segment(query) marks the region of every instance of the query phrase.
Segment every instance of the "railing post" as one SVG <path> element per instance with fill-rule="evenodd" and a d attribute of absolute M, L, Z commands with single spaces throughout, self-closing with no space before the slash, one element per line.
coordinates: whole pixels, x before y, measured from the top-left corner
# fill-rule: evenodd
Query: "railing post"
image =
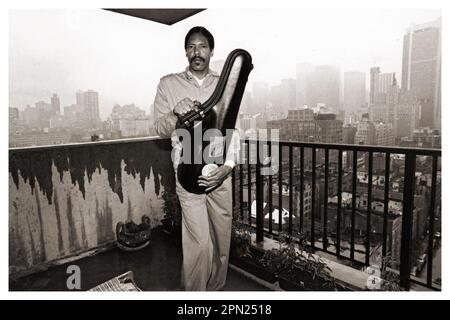
<path fill-rule="evenodd" d="M 278 198 L 278 209 L 279 213 L 278 220 L 278 231 L 280 235 L 282 232 L 282 214 L 283 210 L 282 201 L 282 181 L 283 169 L 282 150 L 283 150 L 281 142 L 280 141 L 278 145 L 279 149 L 279 158 L 278 163 L 279 161 L 278 178 L 278 193 L 279 191 Z"/>
<path fill-rule="evenodd" d="M 252 200 L 252 193 L 251 191 L 252 187 L 252 183 L 251 179 L 252 175 L 251 166 L 251 150 L 250 141 L 251 141 L 249 138 L 247 146 L 247 155 L 248 153 L 247 163 L 248 177 L 247 175 L 248 189 L 248 197 L 247 203 L 248 203 L 247 207 L 248 215 L 249 226 L 253 225 L 252 224 L 251 208 Z"/>
<path fill-rule="evenodd" d="M 272 184 L 273 182 L 272 177 L 272 173 L 269 174 L 268 183 L 268 198 L 269 218 L 269 233 L 272 234 L 272 223 L 273 201 L 272 203 L 273 189 Z M 272 143 L 270 140 L 268 143 L 268 155 L 270 158 L 271 164 L 269 165 L 273 166 L 272 151 Z"/>
<path fill-rule="evenodd" d="M 342 198 L 342 173 L 343 159 L 342 161 L 343 154 L 342 149 L 339 149 L 338 158 L 339 156 L 338 163 L 338 194 L 337 213 L 336 211 L 337 216 L 336 237 L 336 255 L 339 259 L 340 255 L 340 245 L 341 235 L 340 237 L 341 231 L 341 220 Z"/>
<path fill-rule="evenodd" d="M 300 168 L 301 172 L 300 179 L 300 228 L 299 232 L 303 232 L 303 228 L 304 210 L 304 149 L 302 146 L 300 149 Z"/>
<path fill-rule="evenodd" d="M 365 251 L 366 249 L 365 256 L 365 265 L 368 266 L 370 265 L 370 254 L 371 232 L 371 220 L 372 206 L 371 208 L 372 202 L 372 195 L 373 165 L 373 153 L 369 151 L 369 157 L 368 180 L 368 187 L 367 206 L 366 229 L 366 236 Z"/>
<path fill-rule="evenodd" d="M 314 253 L 315 249 L 315 214 L 316 200 L 315 202 L 316 197 L 315 193 L 316 179 L 316 149 L 314 146 L 312 149 L 312 184 L 311 193 L 312 191 L 311 200 L 311 247 Z"/>
<path fill-rule="evenodd" d="M 350 259 L 354 261 L 355 245 L 355 232 L 356 210 L 356 205 L 357 183 L 357 158 L 358 154 L 357 150 L 353 150 L 353 162 L 352 183 L 352 203 L 351 220 L 350 251 Z"/>
<path fill-rule="evenodd" d="M 435 230 L 434 226 L 435 222 L 435 210 L 436 196 L 437 170 L 438 160 L 437 156 L 433 156 L 432 165 L 432 178 L 430 199 L 429 214 L 429 229 L 428 238 L 427 259 L 428 257 L 427 264 L 427 285 L 432 287 L 433 250 L 433 241 Z"/>
<path fill-rule="evenodd" d="M 264 223 L 263 208 L 263 188 L 264 190 L 263 181 L 261 178 L 261 173 L 260 152 L 259 148 L 260 142 L 259 139 L 256 143 L 257 147 L 256 154 L 256 174 L 255 172 L 256 178 L 256 242 L 263 242 L 263 227 Z"/>
<path fill-rule="evenodd" d="M 325 153 L 325 169 L 324 176 L 324 201 L 323 206 L 324 204 L 323 219 L 323 250 L 327 252 L 328 242 L 328 191 L 329 173 L 328 175 L 329 167 L 329 149 L 327 148 L 328 149 L 324 149 Z"/>
<path fill-rule="evenodd" d="M 415 173 L 415 162 L 416 158 L 414 153 L 408 152 L 405 157 L 405 174 L 404 181 L 403 204 L 401 245 L 400 268 L 400 285 L 406 290 L 410 290 L 410 277 L 411 261 L 412 239 L 413 216 L 414 204 L 414 195 Z"/>
<path fill-rule="evenodd" d="M 386 257 L 387 253 L 387 239 L 388 217 L 389 196 L 390 178 L 390 154 L 388 151 L 385 156 L 385 180 L 384 196 L 383 219 L 383 230 L 382 251 L 382 255 L 383 259 Z"/>
<path fill-rule="evenodd" d="M 290 144 L 289 149 L 289 220 L 288 231 L 289 235 L 292 235 L 293 213 L 293 196 L 294 192 L 293 187 L 293 148 Z"/>

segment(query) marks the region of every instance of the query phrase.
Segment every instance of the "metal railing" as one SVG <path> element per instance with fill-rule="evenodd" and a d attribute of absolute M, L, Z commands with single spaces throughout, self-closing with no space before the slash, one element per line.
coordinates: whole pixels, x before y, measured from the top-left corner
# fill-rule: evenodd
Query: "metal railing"
<path fill-rule="evenodd" d="M 399 262 L 396 267 L 399 271 L 401 287 L 409 291 L 412 282 L 438 291 L 441 287 L 433 282 L 433 249 L 435 244 L 436 218 L 440 227 L 440 218 L 436 216 L 436 204 L 440 204 L 440 184 L 437 180 L 440 163 L 441 151 L 437 149 L 427 149 L 299 142 L 257 140 L 245 139 L 241 162 L 233 172 L 233 198 L 237 214 L 255 228 L 257 242 L 261 242 L 267 236 L 277 238 L 283 231 L 293 236 L 296 231 L 306 235 L 308 246 L 313 252 L 317 250 L 323 251 L 362 267 L 370 265 L 372 256 L 378 257 L 375 250 L 379 249 L 379 256 L 383 259 L 392 254 L 395 246 L 400 246 Z M 424 207 L 415 206 L 416 164 L 417 156 L 427 163 L 431 162 L 431 169 L 428 165 L 422 166 L 431 173 L 431 186 L 425 186 Z M 418 242 L 427 251 L 426 280 L 411 275 L 411 268 L 414 261 L 413 248 Z M 278 152 L 278 170 L 276 174 L 262 175 L 261 170 L 264 166 L 259 155 L 262 147 L 268 158 L 273 160 L 272 154 Z M 384 174 L 384 186 L 374 185 L 374 154 L 380 159 L 380 154 L 384 155 L 384 169 L 378 160 L 377 170 Z M 389 209 L 390 198 L 393 193 L 401 195 L 402 209 L 396 214 Z M 401 169 L 397 174 L 397 180 L 403 181 L 394 193 L 393 189 L 394 177 L 390 168 L 394 160 Z M 379 200 L 382 193 L 383 212 L 372 209 L 375 190 Z M 420 214 L 426 213 L 426 227 L 418 226 L 417 209 Z M 358 178 L 358 171 L 366 171 L 367 183 L 361 183 Z M 351 206 L 349 201 L 344 205 L 342 196 L 344 191 L 351 193 Z M 393 229 L 397 218 L 401 218 L 401 232 Z M 413 237 L 413 228 L 425 228 Z M 367 206 L 361 206 L 361 197 L 367 200 Z M 330 203 L 330 197 L 337 197 L 336 203 Z M 393 237 L 401 233 L 400 242 Z M 275 208 L 278 208 L 278 216 L 273 216 Z M 365 231 L 362 226 L 361 219 L 365 219 Z M 311 194 L 305 194 L 307 184 Z M 374 221 L 383 221 L 375 226 Z M 288 201 L 285 208 L 282 201 Z M 355 234 L 358 229 L 359 235 Z"/>

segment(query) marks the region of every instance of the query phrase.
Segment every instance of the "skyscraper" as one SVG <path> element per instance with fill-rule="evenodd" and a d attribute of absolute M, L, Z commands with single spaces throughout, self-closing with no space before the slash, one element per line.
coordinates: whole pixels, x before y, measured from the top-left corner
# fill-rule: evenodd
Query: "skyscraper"
<path fill-rule="evenodd" d="M 53 96 L 51 98 L 51 103 L 53 111 L 55 114 L 59 114 L 61 113 L 60 106 L 60 100 L 57 94 L 53 94 Z"/>
<path fill-rule="evenodd" d="M 251 109 L 246 111 L 248 112 L 246 113 L 252 114 L 262 112 L 260 113 L 265 113 L 268 106 L 269 100 L 269 87 L 267 83 L 263 82 L 255 82 L 253 85 L 253 104 Z"/>
<path fill-rule="evenodd" d="M 281 84 L 277 85 L 275 85 L 270 87 L 270 102 L 273 110 L 277 110 L 278 112 L 282 112 L 284 108 L 283 106 L 287 104 L 287 97 L 283 95 L 283 92 Z"/>
<path fill-rule="evenodd" d="M 436 128 L 440 128 L 441 108 L 441 100 L 440 96 L 441 86 L 441 17 L 437 20 L 410 28 L 404 36 L 403 41 L 402 85 L 402 91 L 412 91 L 420 101 L 422 106 L 421 119 L 421 125 Z"/>
<path fill-rule="evenodd" d="M 329 109 L 336 113 L 338 112 L 340 101 L 340 72 L 337 67 L 326 65 L 316 67 L 315 71 L 311 75 L 307 84 L 306 96 L 307 100 L 307 104 L 311 107 L 315 107 L 319 104 L 324 104 Z"/>
<path fill-rule="evenodd" d="M 344 110 L 350 112 L 355 111 L 361 107 L 365 105 L 365 88 L 366 84 L 365 79 L 365 73 L 356 71 L 344 72 Z"/>
<path fill-rule="evenodd" d="M 372 67 L 370 70 L 370 98 L 369 105 L 370 107 L 375 104 L 379 103 L 385 99 L 385 95 L 390 91 L 395 79 L 395 73 L 380 73 L 380 67 Z"/>
<path fill-rule="evenodd" d="M 395 77 L 395 73 L 383 73 L 379 75 L 379 79 L 378 92 L 376 93 L 386 93 L 390 90 L 392 85 L 393 85 Z"/>
<path fill-rule="evenodd" d="M 285 111 L 296 108 L 296 80 L 291 78 L 287 79 L 282 79 L 281 82 L 282 90 L 282 94 L 286 96 L 287 100 L 287 105 L 283 108 L 285 108 Z"/>
<path fill-rule="evenodd" d="M 420 106 L 419 101 L 415 98 L 411 92 L 401 93 L 399 100 L 399 103 L 396 109 L 394 128 L 395 135 L 398 137 L 407 137 L 411 138 L 415 128 L 418 127 L 420 118 Z"/>
<path fill-rule="evenodd" d="M 388 113 L 388 116 L 387 123 L 394 124 L 395 120 L 395 114 L 398 106 L 400 93 L 400 89 L 397 83 L 395 76 L 395 74 L 393 74 L 393 80 L 392 84 L 388 87 L 388 91 L 386 93 L 386 101 Z"/>
<path fill-rule="evenodd" d="M 79 90 L 76 94 L 76 103 L 82 115 L 83 120 L 86 121 L 85 125 L 89 127 L 94 127 L 98 125 L 100 121 L 99 112 L 99 105 L 98 92 L 92 90 L 84 91 Z"/>
<path fill-rule="evenodd" d="M 76 105 L 80 106 L 79 107 L 84 109 L 85 102 L 84 91 L 78 90 L 76 93 Z"/>
<path fill-rule="evenodd" d="M 380 68 L 378 67 L 372 67 L 370 70 L 370 91 L 369 106 L 371 107 L 375 102 L 375 96 L 379 91 L 379 84 Z"/>
<path fill-rule="evenodd" d="M 308 63 L 298 63 L 296 70 L 296 106 L 301 107 L 308 104 L 307 99 L 307 85 L 312 72 L 314 71 L 314 66 Z"/>
<path fill-rule="evenodd" d="M 98 92 L 91 90 L 89 90 L 84 93 L 85 99 L 85 112 L 87 112 L 89 116 L 89 119 L 95 123 L 96 122 L 100 120 L 99 113 L 99 107 Z"/>

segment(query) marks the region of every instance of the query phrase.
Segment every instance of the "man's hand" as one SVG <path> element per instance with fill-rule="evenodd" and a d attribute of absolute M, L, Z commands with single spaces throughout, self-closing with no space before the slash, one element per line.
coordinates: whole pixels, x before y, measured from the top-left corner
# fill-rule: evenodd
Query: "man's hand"
<path fill-rule="evenodd" d="M 198 112 L 197 102 L 191 100 L 191 99 L 186 97 L 177 103 L 173 110 L 174 114 L 178 116 L 182 116 L 189 112 L 189 111 L 194 110 Z"/>
<path fill-rule="evenodd" d="M 198 182 L 199 186 L 206 187 L 206 192 L 207 192 L 221 185 L 226 178 L 230 175 L 233 169 L 229 166 L 227 165 L 223 165 L 213 170 L 212 170 L 208 176 L 203 176 L 203 175 L 198 178 Z"/>

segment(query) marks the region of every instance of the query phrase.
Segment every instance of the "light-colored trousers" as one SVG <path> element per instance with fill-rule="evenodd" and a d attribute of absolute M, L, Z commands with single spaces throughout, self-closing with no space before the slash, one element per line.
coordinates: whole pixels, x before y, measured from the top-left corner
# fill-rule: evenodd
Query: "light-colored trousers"
<path fill-rule="evenodd" d="M 226 282 L 231 236 L 232 214 L 232 190 L 231 177 L 228 177 L 223 184 L 213 191 L 207 194 L 195 194 L 187 192 L 176 179 L 176 189 L 182 209 L 182 246 L 183 256 L 182 279 L 185 291 L 213 291 L 222 290 Z"/>

